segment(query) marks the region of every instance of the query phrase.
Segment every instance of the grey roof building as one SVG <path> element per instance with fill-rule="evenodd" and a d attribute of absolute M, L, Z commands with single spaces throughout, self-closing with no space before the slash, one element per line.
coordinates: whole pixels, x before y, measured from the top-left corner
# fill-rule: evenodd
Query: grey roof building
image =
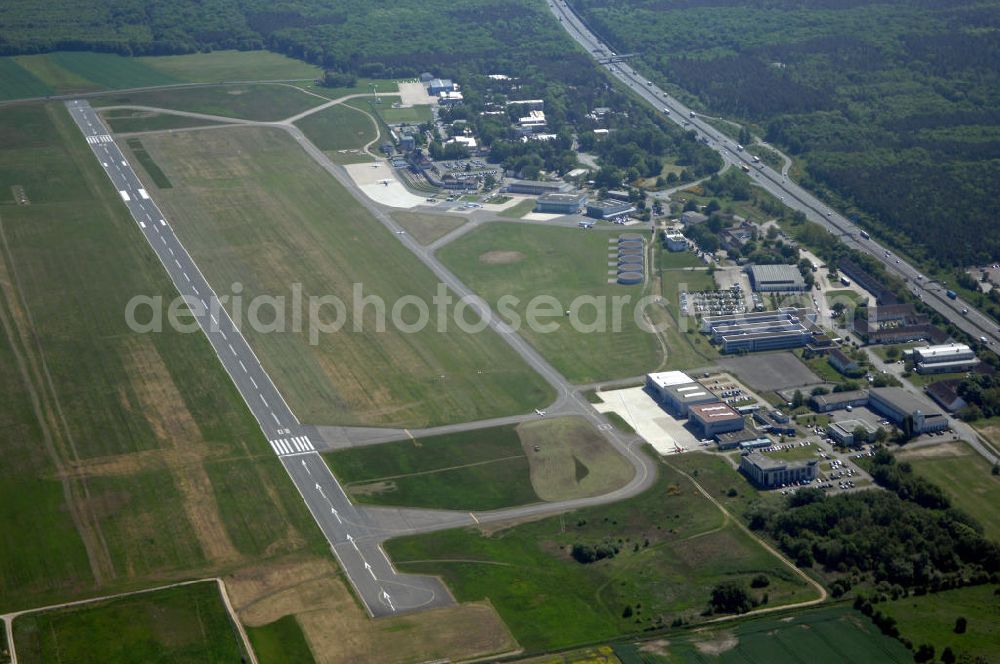
<path fill-rule="evenodd" d="M 539 197 L 536 203 L 535 212 L 543 213 L 572 214 L 580 210 L 587 202 L 587 195 L 582 193 L 577 194 L 565 193 L 546 193 Z"/>
<path fill-rule="evenodd" d="M 753 483 L 763 488 L 778 488 L 782 486 L 815 479 L 817 475 L 817 460 L 809 460 L 793 462 L 787 462 L 772 458 L 758 452 L 752 452 L 741 457 L 740 469 Z"/>
<path fill-rule="evenodd" d="M 748 267 L 748 271 L 754 290 L 760 292 L 777 292 L 802 291 L 806 289 L 805 282 L 797 266 L 779 264 L 781 265 L 756 265 Z"/>

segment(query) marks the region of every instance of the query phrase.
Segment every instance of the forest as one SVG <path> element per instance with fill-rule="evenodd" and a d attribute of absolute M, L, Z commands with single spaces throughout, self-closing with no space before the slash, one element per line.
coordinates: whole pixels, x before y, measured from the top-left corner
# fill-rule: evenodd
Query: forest
<path fill-rule="evenodd" d="M 708 113 L 718 113 L 748 123 L 760 137 L 795 155 L 803 166 L 802 183 L 819 192 L 907 254 L 946 267 L 991 263 L 1000 258 L 1000 235 L 994 231 L 1000 208 L 996 185 L 1000 180 L 1000 4 L 997 0 L 878 0 L 866 3 L 849 0 L 569 0 L 591 27 L 620 51 L 640 52 L 636 66 L 664 87 Z"/>

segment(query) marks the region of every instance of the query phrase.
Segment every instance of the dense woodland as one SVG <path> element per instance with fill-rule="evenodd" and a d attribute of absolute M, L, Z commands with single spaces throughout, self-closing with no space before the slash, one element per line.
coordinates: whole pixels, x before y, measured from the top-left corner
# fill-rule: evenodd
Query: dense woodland
<path fill-rule="evenodd" d="M 800 158 L 804 165 L 803 182 L 853 211 L 869 226 L 915 256 L 947 266 L 990 263 L 1000 259 L 1000 234 L 995 231 L 1000 212 L 1000 54 L 1000 3 L 996 0 L 878 0 L 870 3 L 847 0 L 572 0 L 594 29 L 621 51 L 640 51 L 639 68 L 702 108 L 749 122 L 761 136 Z"/>

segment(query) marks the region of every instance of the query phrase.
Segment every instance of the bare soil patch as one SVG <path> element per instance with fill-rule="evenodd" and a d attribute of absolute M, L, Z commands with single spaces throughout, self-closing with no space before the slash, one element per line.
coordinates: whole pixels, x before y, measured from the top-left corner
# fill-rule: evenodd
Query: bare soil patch
<path fill-rule="evenodd" d="M 734 634 L 726 632 L 719 634 L 717 638 L 710 641 L 697 642 L 694 644 L 696 648 L 700 653 L 713 656 L 718 656 L 734 648 L 739 644 L 739 640 Z"/>
<path fill-rule="evenodd" d="M 507 251 L 496 250 L 483 253 L 479 257 L 480 262 L 487 264 L 509 264 L 521 261 L 526 257 L 523 253 L 516 251 Z"/>

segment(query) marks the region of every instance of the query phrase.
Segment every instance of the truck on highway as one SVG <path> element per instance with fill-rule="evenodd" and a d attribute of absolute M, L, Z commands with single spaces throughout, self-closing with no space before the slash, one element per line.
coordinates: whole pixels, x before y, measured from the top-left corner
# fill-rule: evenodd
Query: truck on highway
<path fill-rule="evenodd" d="M 954 300 L 957 299 L 957 293 L 953 290 L 947 290 L 946 293 L 947 297 Z"/>
<path fill-rule="evenodd" d="M 748 173 L 751 171 L 750 170 L 749 166 L 745 164 L 741 164 L 740 167 L 743 171 Z"/>
<path fill-rule="evenodd" d="M 755 155 L 751 158 L 754 163 L 758 163 L 761 161 L 759 156 Z"/>
<path fill-rule="evenodd" d="M 867 231 L 861 230 L 860 232 L 860 236 L 864 239 L 870 239 L 870 235 Z"/>

